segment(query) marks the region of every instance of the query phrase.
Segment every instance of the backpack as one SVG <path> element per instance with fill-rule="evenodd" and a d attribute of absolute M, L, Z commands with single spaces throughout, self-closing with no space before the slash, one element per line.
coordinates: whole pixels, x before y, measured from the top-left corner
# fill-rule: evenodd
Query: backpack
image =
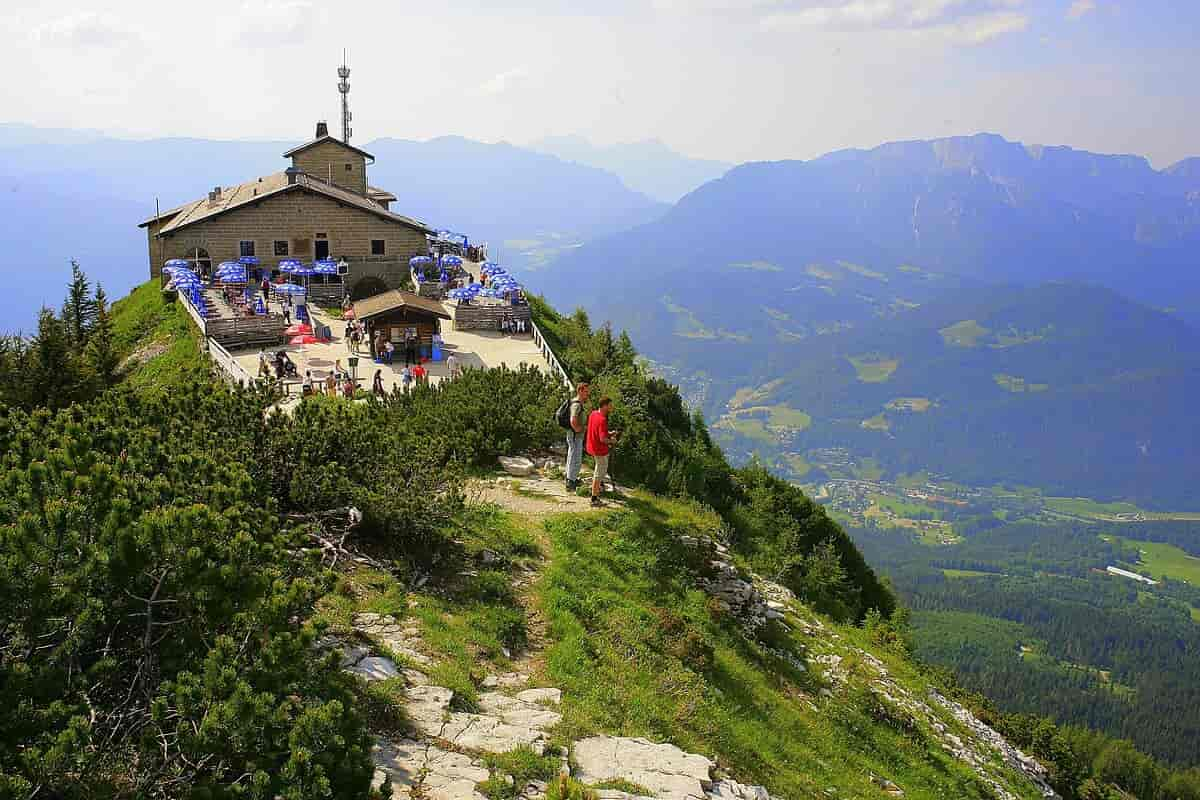
<path fill-rule="evenodd" d="M 571 413 L 570 408 L 575 399 L 569 397 L 561 404 L 555 413 L 555 420 L 561 427 L 574 434 L 574 430 L 571 424 Z"/>

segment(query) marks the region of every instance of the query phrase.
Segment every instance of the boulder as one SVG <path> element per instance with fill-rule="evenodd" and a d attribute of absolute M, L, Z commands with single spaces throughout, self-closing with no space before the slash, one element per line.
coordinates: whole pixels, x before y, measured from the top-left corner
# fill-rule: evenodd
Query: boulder
<path fill-rule="evenodd" d="M 578 767 L 576 777 L 585 783 L 593 784 L 613 780 L 625 780 L 646 788 L 662 800 L 707 800 L 706 790 L 711 786 L 710 772 L 715 764 L 702 755 L 687 753 L 671 744 L 656 744 L 641 738 L 597 736 L 576 742 L 572 748 L 573 759 Z"/>
<path fill-rule="evenodd" d="M 528 458 L 517 456 L 502 456 L 498 458 L 502 467 L 508 474 L 519 477 L 526 477 L 530 475 L 534 472 L 535 466 L 533 462 Z"/>

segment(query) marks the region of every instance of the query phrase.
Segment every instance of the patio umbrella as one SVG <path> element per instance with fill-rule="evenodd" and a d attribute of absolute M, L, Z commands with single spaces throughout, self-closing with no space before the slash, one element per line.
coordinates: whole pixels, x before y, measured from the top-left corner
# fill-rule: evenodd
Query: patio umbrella
<path fill-rule="evenodd" d="M 314 262 L 312 266 L 313 274 L 328 275 L 337 275 L 337 263 L 331 260 L 319 260 Z"/>
<path fill-rule="evenodd" d="M 305 323 L 298 323 L 292 325 L 285 330 L 285 335 L 292 336 L 311 334 L 313 333 L 312 327 Z"/>
<path fill-rule="evenodd" d="M 290 268 L 302 266 L 302 262 L 298 259 L 290 258 L 286 258 L 279 261 L 278 266 L 280 270 L 286 272 L 290 270 Z"/>
<path fill-rule="evenodd" d="M 164 264 L 164 268 L 190 268 L 190 262 L 183 259 L 169 259 Z"/>
<path fill-rule="evenodd" d="M 490 261 L 485 261 L 481 267 L 482 274 L 492 274 L 497 270 L 501 269 L 500 265 L 496 262 Z"/>
<path fill-rule="evenodd" d="M 258 258 L 254 256 L 240 256 L 238 259 L 238 263 L 247 266 L 256 266 L 260 263 Z"/>
<path fill-rule="evenodd" d="M 304 287 L 296 284 L 287 283 L 283 284 L 272 284 L 272 290 L 279 294 L 290 294 L 295 295 L 300 294 L 304 294 L 306 291 Z"/>
<path fill-rule="evenodd" d="M 462 258 L 456 255 L 447 255 L 442 257 L 441 262 L 443 266 L 457 267 L 462 265 Z"/>
<path fill-rule="evenodd" d="M 409 259 L 410 267 L 414 268 L 432 264 L 434 260 L 429 256 L 415 256 Z"/>

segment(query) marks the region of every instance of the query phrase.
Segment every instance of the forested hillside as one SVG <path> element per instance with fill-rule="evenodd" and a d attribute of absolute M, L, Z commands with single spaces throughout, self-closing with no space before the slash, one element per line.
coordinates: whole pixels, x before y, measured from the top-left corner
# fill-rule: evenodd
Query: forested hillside
<path fill-rule="evenodd" d="M 1200 749 L 1200 587 L 1154 572 L 1160 584 L 1151 586 L 1103 572 L 1110 564 L 1146 574 L 1137 545 L 1146 541 L 1172 541 L 1200 553 L 1200 525 L 1193 523 L 1002 522 L 994 519 L 986 526 L 969 523 L 955 526 L 965 537 L 960 543 L 932 548 L 896 530 L 853 528 L 852 533 L 872 564 L 890 576 L 913 615 L 916 650 L 923 659 L 952 668 L 964 685 L 988 695 L 1004 710 L 1052 716 L 1061 723 L 1083 726 L 1134 741 L 1140 748 L 1180 765 L 1197 766 Z"/>

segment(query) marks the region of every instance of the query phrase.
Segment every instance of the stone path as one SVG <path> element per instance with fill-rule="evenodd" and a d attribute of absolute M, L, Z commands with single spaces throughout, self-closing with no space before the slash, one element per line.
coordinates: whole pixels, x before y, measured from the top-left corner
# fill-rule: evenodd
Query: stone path
<path fill-rule="evenodd" d="M 322 644 L 341 649 L 343 668 L 368 681 L 403 680 L 404 707 L 412 730 L 408 738 L 395 741 L 379 739 L 374 749 L 376 787 L 390 781 L 390 797 L 405 800 L 485 800 L 475 786 L 491 777 L 481 757 L 528 748 L 539 754 L 551 754 L 550 737 L 562 718 L 558 710 L 562 692 L 552 687 L 529 687 L 530 676 L 521 671 L 486 676 L 474 711 L 457 710 L 453 690 L 432 684 L 425 670 L 432 665 L 417 628 L 386 615 L 365 613 L 354 615 L 355 630 L 384 653 L 362 645 L 326 640 Z M 777 652 L 799 669 L 816 671 L 827 682 L 820 694 L 830 696 L 845 690 L 849 678 L 842 665 L 846 653 L 853 652 L 868 675 L 869 689 L 881 703 L 910 719 L 923 721 L 948 753 L 972 766 L 1000 800 L 1014 799 L 991 766 L 996 753 L 1012 768 L 1025 773 L 1048 799 L 1057 797 L 1046 781 L 1045 768 L 1010 745 L 966 709 L 933 692 L 927 704 L 896 683 L 878 657 L 838 642 L 839 637 L 796 603 L 786 587 L 738 571 L 720 543 L 687 537 L 683 543 L 703 550 L 711 571 L 697 582 L 752 635 L 767 623 L 782 625 L 809 636 L 813 652 Z M 614 790 L 597 790 L 598 800 L 773 800 L 764 787 L 744 785 L 719 774 L 710 758 L 644 739 L 601 735 L 575 741 L 566 752 L 557 752 L 563 775 L 575 764 L 574 777 L 588 785 L 621 780 L 646 791 L 645 797 Z M 544 800 L 546 785 L 535 781 L 516 790 L 520 800 Z M 868 776 L 883 794 L 902 797 L 905 790 L 883 776 Z M 932 706 L 944 707 L 956 720 L 958 735 L 939 719 Z M 390 658 L 391 654 L 416 667 L 403 668 Z M 815 710 L 814 697 L 801 699 Z"/>

